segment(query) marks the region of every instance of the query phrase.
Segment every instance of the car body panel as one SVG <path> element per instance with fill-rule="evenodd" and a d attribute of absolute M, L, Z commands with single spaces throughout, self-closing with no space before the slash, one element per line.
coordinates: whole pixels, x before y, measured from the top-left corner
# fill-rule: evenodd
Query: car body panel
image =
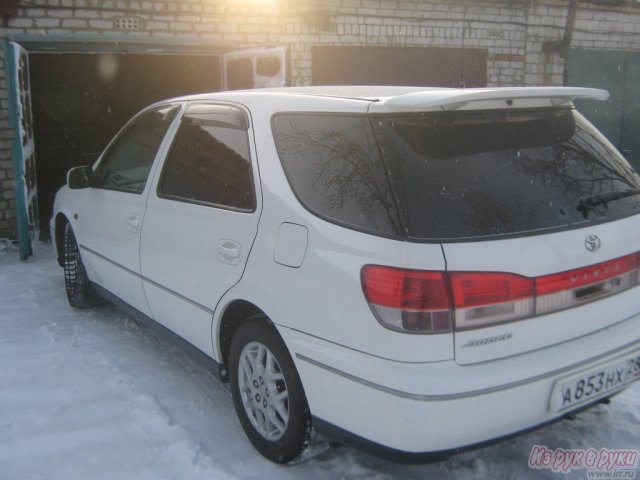
<path fill-rule="evenodd" d="M 163 198 L 159 193 L 159 183 L 168 152 L 176 138 L 176 129 L 170 134 L 161 159 L 150 182 L 150 191 L 142 233 L 140 259 L 144 290 L 151 306 L 152 318 L 184 338 L 208 355 L 213 355 L 211 336 L 213 313 L 222 295 L 240 280 L 255 238 L 262 205 L 259 190 L 255 195 L 258 201 L 253 212 L 242 212 L 220 207 L 190 203 L 185 200 Z M 252 129 L 247 130 L 249 152 L 252 162 L 251 167 L 255 188 L 260 185 Z M 189 102 L 185 111 L 192 106 L 230 106 L 224 103 Z M 224 118 L 224 113 L 216 112 L 216 122 Z M 199 232 L 195 236 L 188 232 Z"/>
<path fill-rule="evenodd" d="M 94 188 L 74 192 L 75 196 L 74 202 L 75 208 L 73 225 L 88 275 L 91 279 L 145 314 L 150 313 L 142 287 L 139 256 L 140 230 L 146 206 L 146 195 Z"/>
<path fill-rule="evenodd" d="M 481 443 L 527 429 L 562 417 L 565 412 L 558 412 L 551 408 L 551 396 L 557 381 L 580 372 L 591 371 L 616 359 L 640 356 L 640 316 L 636 316 L 608 330 L 560 345 L 521 355 L 469 366 L 461 366 L 452 361 L 429 363 L 390 362 L 324 342 L 291 330 L 280 328 L 281 335 L 296 354 L 294 358 L 303 382 L 311 411 L 322 420 L 357 434 L 370 442 L 406 452 L 434 452 Z M 629 342 L 620 342 L 621 337 L 628 338 Z"/>
<path fill-rule="evenodd" d="M 248 298 L 262 309 L 277 324 L 296 329 L 359 350 L 366 350 L 381 357 L 405 361 L 421 361 L 453 358 L 453 339 L 451 334 L 425 335 L 399 335 L 381 326 L 374 317 L 366 301 L 360 285 L 360 269 L 367 264 L 393 265 L 410 268 L 446 269 L 440 244 L 425 245 L 381 238 L 375 235 L 350 230 L 310 214 L 297 200 L 290 188 L 276 149 L 270 125 L 273 106 L 245 103 L 251 110 L 259 156 L 263 210 L 257 237 L 241 283 L 235 286 L 225 298 L 227 302 L 240 298 Z M 278 264 L 273 258 L 280 226 L 284 222 L 305 226 L 308 231 L 308 245 L 302 265 L 298 269 Z M 282 302 L 270 288 L 277 285 L 277 291 L 287 292 L 287 302 Z M 217 324 L 224 308 L 217 312 Z M 267 279 L 264 272 L 270 272 Z"/>

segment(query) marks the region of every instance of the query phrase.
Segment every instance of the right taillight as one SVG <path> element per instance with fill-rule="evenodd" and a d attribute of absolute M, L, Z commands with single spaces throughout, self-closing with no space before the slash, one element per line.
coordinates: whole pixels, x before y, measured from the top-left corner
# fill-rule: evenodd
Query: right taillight
<path fill-rule="evenodd" d="M 640 253 L 635 253 L 598 264 L 550 275 L 535 278 L 537 300 L 536 313 L 540 315 L 572 307 L 606 296 L 624 291 L 637 285 L 638 281 Z"/>
<path fill-rule="evenodd" d="M 450 272 L 414 270 L 375 265 L 365 265 L 361 272 L 363 292 L 376 318 L 387 328 L 410 333 L 438 333 L 483 327 L 542 315 L 573 307 L 627 290 L 640 284 L 640 251 L 632 254 L 597 264 L 568 271 L 533 278 L 509 273 L 491 272 Z"/>

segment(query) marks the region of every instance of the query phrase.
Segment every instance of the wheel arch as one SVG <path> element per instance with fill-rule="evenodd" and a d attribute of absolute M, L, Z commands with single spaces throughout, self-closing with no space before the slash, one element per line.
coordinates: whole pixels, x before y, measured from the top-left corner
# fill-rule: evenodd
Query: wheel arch
<path fill-rule="evenodd" d="M 273 324 L 269 317 L 260 307 L 249 301 L 242 299 L 235 299 L 226 305 L 217 323 L 217 336 L 214 337 L 214 346 L 217 346 L 217 352 L 219 352 L 219 359 L 222 364 L 227 364 L 231 343 L 234 335 L 239 327 L 251 319 L 260 316 L 264 317 L 266 322 Z M 226 374 L 222 374 L 223 378 L 226 382 Z"/>
<path fill-rule="evenodd" d="M 55 243 L 56 259 L 59 266 L 63 268 L 63 261 L 61 253 L 63 251 L 64 231 L 64 227 L 66 223 L 70 223 L 68 217 L 63 213 L 58 213 L 55 218 L 53 237 L 52 239 Z"/>

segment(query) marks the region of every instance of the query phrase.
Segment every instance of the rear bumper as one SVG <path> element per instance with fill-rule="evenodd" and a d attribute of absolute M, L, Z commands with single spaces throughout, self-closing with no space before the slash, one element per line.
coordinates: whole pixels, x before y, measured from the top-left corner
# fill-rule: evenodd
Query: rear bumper
<path fill-rule="evenodd" d="M 367 453 L 398 463 L 415 464 L 439 462 L 446 460 L 455 455 L 503 442 L 515 437 L 536 431 L 584 410 L 591 408 L 600 403 L 608 403 L 608 398 L 603 398 L 562 416 L 535 426 L 500 437 L 490 439 L 482 442 L 446 450 L 423 452 L 410 452 L 385 446 L 366 439 L 316 417 L 313 418 L 313 427 L 321 433 L 334 440 L 356 448 Z"/>
<path fill-rule="evenodd" d="M 388 457 L 400 452 L 416 455 L 419 461 L 446 457 L 462 449 L 473 448 L 554 421 L 572 411 L 582 409 L 623 389 L 619 388 L 589 397 L 589 401 L 559 412 L 552 408 L 550 400 L 556 382 L 597 368 L 602 365 L 640 353 L 640 316 L 636 316 L 603 331 L 549 348 L 514 357 L 468 366 L 461 366 L 452 361 L 428 363 L 408 363 L 394 362 L 347 349 L 286 329 L 279 329 L 292 353 L 306 392 L 311 411 L 317 423 L 341 437 L 352 436 L 352 443 L 373 446 L 373 451 Z"/>

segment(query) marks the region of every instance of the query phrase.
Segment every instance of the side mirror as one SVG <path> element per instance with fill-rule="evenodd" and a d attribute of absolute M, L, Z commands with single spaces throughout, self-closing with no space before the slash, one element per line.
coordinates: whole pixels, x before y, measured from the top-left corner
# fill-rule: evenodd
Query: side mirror
<path fill-rule="evenodd" d="M 83 189 L 91 187 L 94 185 L 94 173 L 93 169 L 89 166 L 83 166 L 79 167 L 75 167 L 69 170 L 67 174 L 67 186 L 71 189 Z"/>

